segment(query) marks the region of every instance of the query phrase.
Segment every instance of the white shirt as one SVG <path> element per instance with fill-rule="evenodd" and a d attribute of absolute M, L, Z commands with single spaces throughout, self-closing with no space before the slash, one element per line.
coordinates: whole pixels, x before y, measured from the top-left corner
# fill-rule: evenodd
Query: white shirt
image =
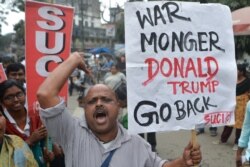
<path fill-rule="evenodd" d="M 13 118 L 9 113 L 5 107 L 4 109 L 4 113 L 7 118 L 11 124 L 13 124 L 17 130 L 21 133 L 27 135 L 25 136 L 30 136 L 30 120 L 27 114 L 26 118 L 26 122 L 25 126 L 23 130 L 18 126 L 16 122 Z"/>

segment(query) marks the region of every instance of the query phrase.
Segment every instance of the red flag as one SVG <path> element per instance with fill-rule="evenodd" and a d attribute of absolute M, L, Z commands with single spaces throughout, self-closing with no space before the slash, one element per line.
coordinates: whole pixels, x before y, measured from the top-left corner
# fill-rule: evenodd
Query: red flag
<path fill-rule="evenodd" d="M 70 53 L 71 47 L 72 26 L 73 20 L 73 15 L 74 11 L 72 7 L 65 6 L 31 1 L 26 1 L 25 23 L 26 33 L 26 44 L 25 48 L 26 52 L 26 70 L 27 90 L 27 94 L 28 110 L 31 114 L 37 111 L 38 103 L 36 97 L 36 93 L 39 86 L 48 75 L 54 68 L 68 57 Z M 68 87 L 67 82 L 59 94 L 67 100 Z"/>
<path fill-rule="evenodd" d="M 7 80 L 7 79 L 4 68 L 3 67 L 2 63 L 0 63 L 0 83 L 6 80 Z"/>

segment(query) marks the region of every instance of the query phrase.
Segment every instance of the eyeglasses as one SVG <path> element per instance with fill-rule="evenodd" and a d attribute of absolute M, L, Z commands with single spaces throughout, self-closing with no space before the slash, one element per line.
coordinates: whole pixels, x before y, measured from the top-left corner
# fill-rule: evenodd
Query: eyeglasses
<path fill-rule="evenodd" d="M 15 100 L 15 97 L 19 99 L 23 97 L 24 97 L 25 94 L 23 92 L 19 92 L 13 95 L 9 95 L 3 98 L 5 101 L 12 102 Z"/>

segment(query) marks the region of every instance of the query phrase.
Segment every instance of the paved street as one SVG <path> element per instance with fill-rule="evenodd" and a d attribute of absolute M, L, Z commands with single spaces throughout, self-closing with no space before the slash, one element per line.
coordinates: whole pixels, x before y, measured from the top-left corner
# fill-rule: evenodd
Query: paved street
<path fill-rule="evenodd" d="M 232 150 L 233 145 L 234 131 L 228 142 L 228 145 L 215 145 L 211 143 L 215 140 L 218 140 L 222 130 L 222 126 L 218 129 L 220 134 L 216 137 L 212 137 L 210 136 L 208 128 L 206 128 L 206 130 L 205 134 L 202 134 L 196 137 L 201 146 L 201 148 L 203 155 L 203 159 L 201 167 L 235 167 L 235 151 Z M 157 137 L 158 144 L 157 149 L 161 157 L 168 157 L 172 159 L 180 155 L 187 142 L 190 140 L 191 136 L 191 132 L 187 131 L 178 131 L 176 132 L 171 132 L 158 134 Z"/>
<path fill-rule="evenodd" d="M 235 151 L 232 150 L 233 144 L 234 134 L 234 130 L 229 140 L 227 145 L 216 145 L 212 144 L 212 142 L 219 139 L 222 129 L 222 127 L 218 127 L 218 136 L 216 137 L 212 137 L 210 136 L 208 128 L 205 129 L 205 133 L 198 136 L 197 135 L 197 139 L 201 146 L 201 149 L 203 153 L 203 159 L 201 167 L 235 167 Z M 160 156 L 164 158 L 173 159 L 181 155 L 184 148 L 188 142 L 191 138 L 191 131 L 178 131 L 176 132 L 172 132 L 158 133 L 157 136 L 157 150 Z M 73 96 L 69 97 L 69 103 L 68 105 L 71 111 L 75 110 L 77 106 L 77 104 L 76 97 L 77 99 L 76 92 Z M 80 115 L 79 110 L 73 115 Z"/>

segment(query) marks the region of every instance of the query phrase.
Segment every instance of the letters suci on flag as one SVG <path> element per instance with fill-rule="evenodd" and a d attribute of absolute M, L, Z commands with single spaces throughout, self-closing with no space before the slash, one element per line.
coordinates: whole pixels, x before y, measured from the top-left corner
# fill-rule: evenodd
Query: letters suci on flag
<path fill-rule="evenodd" d="M 227 6 L 219 4 L 204 4 L 189 2 L 150 1 L 152 2 L 129 2 L 125 4 L 125 30 L 127 73 L 128 95 L 128 128 L 131 133 L 137 133 L 159 131 L 169 131 L 183 129 L 194 129 L 195 125 L 203 123 L 209 125 L 216 126 L 220 126 L 228 124 L 234 124 L 235 94 L 237 74 L 235 58 L 234 42 L 231 13 Z"/>
<path fill-rule="evenodd" d="M 39 86 L 48 75 L 57 65 L 63 61 L 69 56 L 71 48 L 71 42 L 73 19 L 73 15 L 74 11 L 72 7 L 68 7 L 64 6 L 38 2 L 32 1 L 26 1 L 25 18 L 26 27 L 25 33 L 26 37 L 25 41 L 26 59 L 26 67 L 27 89 L 28 109 L 31 114 L 37 111 L 38 104 L 36 97 L 36 93 Z M 67 100 L 67 83 L 59 94 Z"/>

